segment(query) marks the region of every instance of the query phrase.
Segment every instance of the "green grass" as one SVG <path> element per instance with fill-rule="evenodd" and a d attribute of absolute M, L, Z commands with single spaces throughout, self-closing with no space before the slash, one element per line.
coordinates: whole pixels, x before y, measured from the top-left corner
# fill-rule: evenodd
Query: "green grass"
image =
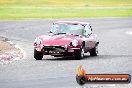
<path fill-rule="evenodd" d="M 81 18 L 98 17 L 125 17 L 132 16 L 132 0 L 0 0 L 0 19 L 29 19 L 54 18 Z M 110 8 L 105 8 L 107 7 L 112 7 Z M 101 5 L 101 8 L 97 8 L 100 7 Z"/>
<path fill-rule="evenodd" d="M 61 6 L 69 6 L 67 7 L 72 6 L 82 6 L 80 7 L 85 6 L 132 6 L 132 0 L 0 0 L 0 4 L 3 5 L 10 5 L 25 6 L 58 6 L 56 7 Z"/>
<path fill-rule="evenodd" d="M 73 7 L 69 8 L 63 8 L 65 7 L 57 8 L 46 7 L 40 8 L 30 7 L 24 8 L 20 8 L 14 7 L 16 8 L 0 8 L 0 13 L 3 13 L 1 14 L 0 15 L 0 19 L 25 19 L 29 18 L 27 19 L 40 18 L 81 18 L 98 17 L 114 17 L 112 16 L 116 17 L 119 16 L 121 17 L 132 16 L 132 8 L 121 8 L 123 9 L 117 8 L 100 8 L 102 9 L 98 8 L 93 8 L 83 7 L 77 8 Z"/>

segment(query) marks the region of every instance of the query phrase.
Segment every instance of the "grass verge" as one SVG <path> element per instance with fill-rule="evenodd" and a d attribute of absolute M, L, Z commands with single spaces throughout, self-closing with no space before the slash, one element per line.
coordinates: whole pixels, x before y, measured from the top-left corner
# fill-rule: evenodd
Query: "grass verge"
<path fill-rule="evenodd" d="M 4 6 L 0 7 L 0 19 L 34 19 L 39 18 L 37 19 L 46 18 L 82 18 L 99 17 L 125 17 L 132 16 L 132 7 L 68 7 L 70 8 L 64 7 L 53 7 L 55 8 L 51 7 L 22 7 L 16 6 L 12 7 L 14 6 L 6 7 L 7 6 L 3 7 Z"/>
<path fill-rule="evenodd" d="M 18 49 L 14 47 L 14 44 L 10 44 L 8 41 L 7 43 L 8 39 L 4 37 L 1 37 L 0 35 L 0 55 L 3 54 L 5 54 L 5 52 L 18 51 L 20 51 Z"/>
<path fill-rule="evenodd" d="M 16 48 L 16 45 L 9 41 L 7 38 L 3 37 L 0 36 L 0 65 L 3 64 L 7 64 L 12 62 L 13 61 L 21 59 L 23 56 L 22 52 L 21 51 L 17 46 Z"/>

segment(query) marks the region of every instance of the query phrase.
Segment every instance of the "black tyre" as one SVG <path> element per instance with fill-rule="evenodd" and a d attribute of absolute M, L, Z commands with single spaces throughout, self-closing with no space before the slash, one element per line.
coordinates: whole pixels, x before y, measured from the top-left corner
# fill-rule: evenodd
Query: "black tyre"
<path fill-rule="evenodd" d="M 84 85 L 86 82 L 86 78 L 83 76 L 76 76 L 76 80 L 79 85 Z"/>
<path fill-rule="evenodd" d="M 35 49 L 34 50 L 34 58 L 37 60 L 42 60 L 43 56 L 43 53 L 39 52 Z"/>
<path fill-rule="evenodd" d="M 84 48 L 83 46 L 80 50 L 79 54 L 75 55 L 75 59 L 79 60 L 82 59 L 83 59 L 84 55 Z"/>
<path fill-rule="evenodd" d="M 98 52 L 98 46 L 96 46 L 96 47 L 90 50 L 90 56 L 97 56 Z"/>

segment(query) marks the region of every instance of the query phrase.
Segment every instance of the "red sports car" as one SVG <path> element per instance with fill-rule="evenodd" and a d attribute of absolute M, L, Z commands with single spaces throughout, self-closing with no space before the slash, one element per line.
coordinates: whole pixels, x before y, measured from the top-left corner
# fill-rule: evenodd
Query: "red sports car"
<path fill-rule="evenodd" d="M 97 39 L 97 35 L 93 34 L 92 32 L 92 28 L 90 24 L 86 22 L 72 21 L 58 21 L 54 23 L 53 24 L 50 31 L 49 30 L 49 35 L 43 35 L 36 38 L 34 42 L 34 58 L 37 60 L 42 60 L 43 56 L 46 55 L 51 55 L 56 57 L 59 56 L 75 56 L 75 59 L 82 59 L 84 57 L 84 53 L 90 52 L 90 56 L 97 56 L 98 52 L 98 47 L 99 41 Z"/>

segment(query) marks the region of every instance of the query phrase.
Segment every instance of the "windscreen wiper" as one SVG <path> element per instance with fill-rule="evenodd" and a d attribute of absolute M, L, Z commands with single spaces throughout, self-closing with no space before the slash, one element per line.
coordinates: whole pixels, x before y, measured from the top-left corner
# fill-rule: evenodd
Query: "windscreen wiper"
<path fill-rule="evenodd" d="M 57 33 L 57 35 L 62 34 L 67 34 L 65 33 Z"/>
<path fill-rule="evenodd" d="M 76 36 L 81 36 L 78 34 L 70 34 Z"/>

